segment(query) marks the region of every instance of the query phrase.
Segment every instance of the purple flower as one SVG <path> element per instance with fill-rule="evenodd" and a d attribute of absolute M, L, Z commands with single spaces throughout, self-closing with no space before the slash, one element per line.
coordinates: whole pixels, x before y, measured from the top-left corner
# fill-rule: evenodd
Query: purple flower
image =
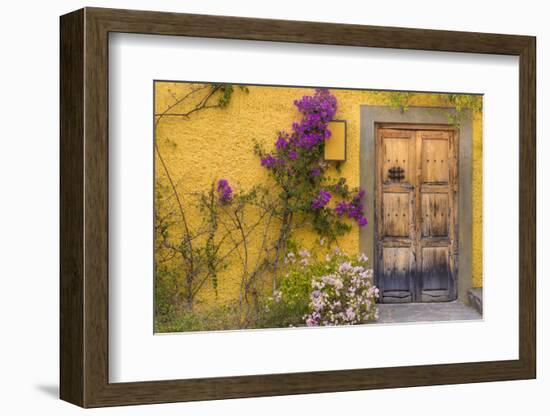
<path fill-rule="evenodd" d="M 314 95 L 307 95 L 293 102 L 302 116 L 301 120 L 293 123 L 291 131 L 287 132 L 283 131 L 279 132 L 276 140 L 274 153 L 263 156 L 260 164 L 268 169 L 273 169 L 286 164 L 293 166 L 293 161 L 303 157 L 305 162 L 312 162 L 307 158 L 318 153 L 310 151 L 322 144 L 331 134 L 328 128 L 328 124 L 333 118 L 336 113 L 337 101 L 335 97 L 330 93 L 328 89 L 316 89 Z M 320 176 L 321 170 L 316 169 L 311 172 L 313 177 Z M 304 150 L 307 152 L 300 152 Z"/>
<path fill-rule="evenodd" d="M 318 167 L 316 167 L 311 170 L 310 174 L 312 177 L 316 177 L 320 176 L 321 172 L 321 169 Z"/>
<path fill-rule="evenodd" d="M 337 107 L 336 98 L 325 88 L 320 88 L 315 90 L 315 95 L 311 96 L 304 96 L 299 100 L 295 100 L 294 104 L 302 114 L 310 116 L 311 121 L 322 121 L 326 122 L 330 121 L 335 114 Z"/>
<path fill-rule="evenodd" d="M 354 204 L 353 201 L 352 202 L 348 207 L 348 217 L 351 219 L 358 219 L 362 214 L 363 209 L 363 205 L 361 204 Z"/>
<path fill-rule="evenodd" d="M 358 203 L 360 203 L 363 198 L 364 198 L 365 192 L 363 189 L 360 189 L 357 195 L 353 197 L 353 202 Z"/>
<path fill-rule="evenodd" d="M 289 144 L 287 140 L 284 137 L 280 136 L 279 137 L 276 143 L 276 147 L 279 151 L 280 150 L 284 148 Z"/>
<path fill-rule="evenodd" d="M 278 164 L 278 159 L 273 156 L 274 155 L 269 154 L 267 155 L 261 159 L 261 165 L 267 168 L 272 168 Z"/>
<path fill-rule="evenodd" d="M 345 202 L 339 202 L 336 207 L 335 210 L 336 214 L 339 216 L 341 216 L 348 212 L 349 207 L 347 203 Z"/>
<path fill-rule="evenodd" d="M 327 205 L 330 200 L 332 196 L 330 192 L 325 190 L 320 190 L 319 193 L 316 198 L 312 201 L 311 206 L 312 209 L 318 209 L 322 208 Z"/>
<path fill-rule="evenodd" d="M 225 204 L 231 203 L 233 191 L 228 182 L 226 179 L 219 179 L 217 185 L 217 191 L 219 195 L 219 199 L 220 203 Z"/>
<path fill-rule="evenodd" d="M 338 216 L 342 216 L 347 213 L 348 218 L 356 220 L 359 226 L 362 227 L 368 224 L 368 220 L 364 217 L 363 212 L 364 207 L 361 201 L 364 197 L 365 194 L 364 190 L 360 190 L 352 199 L 350 203 L 344 202 L 339 202 L 335 208 L 335 212 Z"/>
<path fill-rule="evenodd" d="M 316 89 L 314 96 L 304 96 L 299 100 L 295 100 L 294 104 L 303 115 L 302 121 L 293 123 L 292 128 L 293 132 L 291 141 L 298 147 L 308 150 L 322 142 L 329 137 L 331 133 L 328 128 L 328 122 L 332 120 L 336 112 L 336 98 L 330 93 L 328 89 Z"/>

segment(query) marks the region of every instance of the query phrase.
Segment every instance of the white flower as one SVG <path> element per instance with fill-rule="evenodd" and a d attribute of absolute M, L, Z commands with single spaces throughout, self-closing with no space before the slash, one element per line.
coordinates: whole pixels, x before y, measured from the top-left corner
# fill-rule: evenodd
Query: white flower
<path fill-rule="evenodd" d="M 366 262 L 368 261 L 368 257 L 363 253 L 359 253 L 357 257 L 357 260 L 361 262 Z"/>
<path fill-rule="evenodd" d="M 352 269 L 352 266 L 350 262 L 344 262 L 340 264 L 339 269 L 338 269 L 340 273 L 344 273 Z"/>
<path fill-rule="evenodd" d="M 334 254 L 325 255 L 326 262 L 320 270 L 324 270 L 324 274 L 313 278 L 311 282 L 311 290 L 309 300 L 309 313 L 303 319 L 303 323 L 308 318 L 313 319 L 319 325 L 347 325 L 364 323 L 375 318 L 378 314 L 376 307 L 376 299 L 379 290 L 374 286 L 371 278 L 373 274 L 372 269 L 368 269 L 364 266 L 357 266 L 355 261 L 364 261 L 367 256 L 357 254 L 357 260 L 336 249 L 338 264 L 334 265 Z M 299 252 L 301 256 L 306 253 Z"/>
<path fill-rule="evenodd" d="M 352 273 L 354 274 L 358 274 L 364 271 L 364 268 L 361 266 L 355 266 L 354 268 L 353 266 Z"/>
<path fill-rule="evenodd" d="M 288 252 L 290 253 L 287 253 L 285 261 L 286 262 L 294 263 L 295 261 L 295 254 L 292 252 Z"/>

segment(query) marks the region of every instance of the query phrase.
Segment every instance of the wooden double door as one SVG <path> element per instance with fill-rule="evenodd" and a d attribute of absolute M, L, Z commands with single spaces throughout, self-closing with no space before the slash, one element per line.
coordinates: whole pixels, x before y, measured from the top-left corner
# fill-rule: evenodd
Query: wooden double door
<path fill-rule="evenodd" d="M 376 128 L 375 262 L 375 279 L 380 291 L 380 301 L 387 303 L 416 302 L 439 302 L 455 300 L 457 296 L 458 246 L 458 223 L 457 219 L 458 197 L 458 131 L 450 126 L 418 125 L 413 124 L 378 124 Z"/>

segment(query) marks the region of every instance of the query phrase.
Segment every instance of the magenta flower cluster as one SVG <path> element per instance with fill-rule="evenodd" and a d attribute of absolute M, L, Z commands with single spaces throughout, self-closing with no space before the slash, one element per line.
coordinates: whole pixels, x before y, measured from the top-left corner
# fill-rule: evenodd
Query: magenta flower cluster
<path fill-rule="evenodd" d="M 316 198 L 314 198 L 311 204 L 311 208 L 314 209 L 320 209 L 326 206 L 330 200 L 332 196 L 330 192 L 325 190 L 320 190 L 319 193 Z"/>
<path fill-rule="evenodd" d="M 342 177 L 336 184 L 330 185 L 325 177 L 325 172 L 329 165 L 323 159 L 323 143 L 330 138 L 331 133 L 328 127 L 328 123 L 333 120 L 337 110 L 337 101 L 335 96 L 331 94 L 329 90 L 320 88 L 315 90 L 314 95 L 306 95 L 293 102 L 302 116 L 299 122 L 293 122 L 291 132 L 279 131 L 273 150 L 269 153 L 259 152 L 261 159 L 261 165 L 270 171 L 274 178 L 293 199 L 292 203 L 300 210 L 312 210 L 318 227 L 323 230 L 327 230 L 327 225 L 334 224 L 334 217 L 346 217 L 355 221 L 361 227 L 367 225 L 367 220 L 363 214 L 363 208 L 362 200 L 365 194 L 361 190 L 353 199 Z M 328 204 L 335 195 L 343 200 L 334 208 L 329 208 Z"/>
<path fill-rule="evenodd" d="M 281 165 L 282 159 L 278 159 L 269 153 L 268 155 L 261 159 L 261 165 L 267 168 L 273 168 L 278 165 Z"/>
<path fill-rule="evenodd" d="M 321 143 L 330 136 L 330 132 L 326 125 L 333 119 L 337 109 L 337 102 L 335 97 L 330 93 L 328 89 L 316 89 L 314 96 L 304 96 L 299 100 L 295 100 L 294 104 L 303 115 L 301 122 L 292 124 L 293 133 L 290 137 L 295 139 L 295 143 L 297 147 L 307 150 Z"/>
<path fill-rule="evenodd" d="M 294 104 L 302 115 L 301 121 L 293 123 L 291 133 L 280 132 L 276 144 L 276 154 L 266 154 L 261 160 L 262 167 L 273 168 L 286 165 L 286 161 L 297 159 L 300 153 L 307 152 L 331 136 L 328 127 L 328 122 L 332 120 L 336 112 L 337 106 L 336 98 L 330 93 L 328 89 L 316 89 L 314 96 L 304 96 L 299 100 L 295 100 Z"/>
<path fill-rule="evenodd" d="M 350 202 L 343 201 L 338 203 L 335 208 L 335 213 L 339 216 L 347 215 L 349 219 L 354 219 L 360 227 L 362 227 L 368 224 L 368 220 L 366 218 L 363 214 L 363 205 L 362 200 L 365 194 L 364 190 L 360 190 L 357 195 L 354 196 Z"/>
<path fill-rule="evenodd" d="M 219 201 L 223 204 L 227 204 L 231 202 L 232 201 L 233 191 L 231 187 L 226 179 L 219 179 L 217 185 L 217 190 L 219 197 Z"/>

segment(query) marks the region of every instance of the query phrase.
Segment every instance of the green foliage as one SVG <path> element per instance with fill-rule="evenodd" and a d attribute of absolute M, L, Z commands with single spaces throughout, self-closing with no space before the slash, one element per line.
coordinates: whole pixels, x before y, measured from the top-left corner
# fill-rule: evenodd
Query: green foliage
<path fill-rule="evenodd" d="M 378 292 L 372 281 L 372 270 L 367 268 L 367 258 L 362 254 L 352 257 L 336 249 L 323 257 L 313 256 L 306 250 L 301 250 L 296 254 L 291 250 L 284 259 L 288 269 L 272 297 L 262 298 L 261 307 L 243 316 L 242 306 L 237 300 L 212 306 L 206 309 L 184 310 L 175 313 L 163 315 L 156 321 L 156 332 L 174 332 L 232 330 L 242 328 L 265 328 L 331 325 L 363 323 L 377 319 L 377 310 L 375 302 Z M 321 297 L 314 296 L 317 291 Z M 289 244 L 296 249 L 294 243 Z"/>
<path fill-rule="evenodd" d="M 482 100 L 478 95 L 464 94 L 445 94 L 444 97 L 454 109 L 451 113 L 446 113 L 449 121 L 452 125 L 459 127 L 462 121 L 468 118 L 473 113 L 478 113 L 482 111 Z"/>
<path fill-rule="evenodd" d="M 173 317 L 177 315 L 178 310 L 178 306 L 181 302 L 178 298 L 179 294 L 178 281 L 178 272 L 173 268 L 168 267 L 164 264 L 157 264 L 155 272 L 155 319 L 162 319 L 162 317 Z"/>
<path fill-rule="evenodd" d="M 240 328 L 240 312 L 237 303 L 233 302 L 232 303 L 217 305 L 204 310 L 183 310 L 178 314 L 167 317 L 165 316 L 155 321 L 155 332 L 163 333 L 170 332 L 186 332 L 201 331 L 230 330 Z"/>
<path fill-rule="evenodd" d="M 195 296 L 209 281 L 216 292 L 218 284 L 218 273 L 227 267 L 227 262 L 221 251 L 222 245 L 218 231 L 219 227 L 218 219 L 220 208 L 217 193 L 213 185 L 205 192 L 199 194 L 185 195 L 188 202 L 186 209 L 190 209 L 194 206 L 200 215 L 200 223 L 192 227 L 179 209 L 178 203 L 179 199 L 172 198 L 168 187 L 157 181 L 156 192 L 155 227 L 155 257 L 156 279 L 155 288 L 158 299 L 157 315 L 167 314 L 187 308 L 192 310 Z M 170 312 L 164 306 L 164 299 L 171 301 L 174 307 Z"/>
<path fill-rule="evenodd" d="M 468 94 L 438 94 L 444 105 L 450 107 L 451 111 L 444 112 L 450 124 L 459 127 L 462 121 L 466 119 L 473 113 L 478 113 L 482 111 L 482 101 L 480 95 Z M 382 97 L 386 105 L 392 108 L 399 109 L 403 112 L 407 111 L 412 101 L 419 93 L 405 92 L 396 91 L 392 92 L 376 92 L 378 96 Z"/>
<path fill-rule="evenodd" d="M 309 275 L 300 270 L 295 269 L 290 271 L 280 280 L 279 289 L 273 297 L 267 299 L 262 314 L 259 318 L 257 323 L 257 327 L 271 328 L 278 327 L 303 326 L 304 316 L 308 311 L 309 296 L 311 289 L 311 280 Z"/>
<path fill-rule="evenodd" d="M 227 107 L 230 102 L 235 89 L 232 84 L 212 84 L 212 88 L 219 88 L 221 94 L 218 99 L 218 106 L 221 108 Z M 238 88 L 245 93 L 249 93 L 248 87 L 244 85 L 239 85 Z"/>
<path fill-rule="evenodd" d="M 280 240 L 284 249 L 285 243 L 291 236 L 297 220 L 303 225 L 310 225 L 318 235 L 326 238 L 331 243 L 352 229 L 345 219 L 344 213 L 350 213 L 348 208 L 335 211 L 333 207 L 335 198 L 346 204 L 352 197 L 352 192 L 348 187 L 344 178 L 340 177 L 334 178 L 329 175 L 330 164 L 324 161 L 324 149 L 325 141 L 330 139 L 331 133 L 328 125 L 334 118 L 337 108 L 337 99 L 326 89 L 317 89 L 312 97 L 307 95 L 294 102 L 301 114 L 301 120 L 294 122 L 289 132 L 279 131 L 274 147 L 267 152 L 260 144 L 256 143 L 254 149 L 262 164 L 268 171 L 275 184 L 280 201 L 280 213 L 283 223 Z M 366 224 L 366 220 L 363 216 L 361 201 L 357 200 L 354 213 L 346 217 L 356 219 L 361 226 Z M 352 191 L 358 194 L 358 188 Z"/>
<path fill-rule="evenodd" d="M 297 255 L 292 251 L 287 254 L 285 261 L 288 266 L 288 271 L 280 281 L 278 291 L 266 302 L 264 310 L 257 323 L 258 327 L 275 327 L 333 325 L 363 323 L 377 319 L 376 299 L 379 291 L 373 284 L 372 269 L 368 268 L 367 258 L 362 254 L 350 256 L 342 252 L 337 248 L 324 256 L 311 255 L 307 250 L 300 250 Z"/>
<path fill-rule="evenodd" d="M 414 94 L 410 92 L 405 92 L 397 91 L 393 92 L 381 91 L 380 92 L 376 92 L 376 94 L 384 98 L 386 105 L 390 106 L 390 107 L 395 109 L 399 109 L 403 112 L 407 111 L 411 100 Z"/>
<path fill-rule="evenodd" d="M 173 322 L 176 316 L 185 316 L 186 321 L 180 325 L 192 327 L 193 318 L 197 295 L 209 284 L 217 295 L 220 275 L 232 260 L 236 268 L 241 263 L 241 291 L 237 304 L 243 321 L 247 321 L 255 312 L 259 303 L 260 289 L 265 285 L 263 281 L 269 268 L 269 262 L 264 257 L 250 258 L 249 251 L 259 248 L 259 252 L 268 254 L 272 248 L 272 241 L 267 237 L 273 212 L 270 193 L 259 185 L 247 191 L 240 190 L 234 194 L 227 181 L 221 179 L 217 185 L 213 182 L 205 191 L 182 195 L 186 201 L 186 211 L 193 211 L 200 220 L 190 225 L 179 220 L 174 198 L 165 195 L 166 187 L 157 185 L 155 256 L 156 272 L 156 316 L 162 322 Z M 266 236 L 261 243 L 256 242 L 254 248 L 249 247 L 253 233 Z M 225 184 L 223 189 L 218 185 L 223 181 Z M 231 322 L 239 322 L 235 317 Z"/>
<path fill-rule="evenodd" d="M 295 249 L 292 238 L 296 229 L 309 226 L 320 236 L 325 237 L 329 245 L 352 229 L 346 218 L 355 219 L 361 227 L 366 224 L 361 201 L 363 193 L 356 189 L 350 191 L 343 177 L 332 178 L 327 173 L 329 166 L 323 159 L 324 140 L 331 136 L 327 126 L 336 111 L 336 99 L 326 90 L 317 90 L 315 96 L 306 96 L 295 102 L 304 118 L 298 123 L 293 123 L 293 133 L 281 132 L 275 147 L 278 163 L 272 164 L 275 158 L 256 144 L 255 151 L 262 159 L 261 164 L 269 169 L 277 187 L 268 190 L 258 185 L 249 190 L 233 191 L 227 179 L 220 179 L 206 190 L 185 195 L 181 192 L 159 152 L 159 159 L 166 174 L 166 184 L 157 178 L 155 255 L 156 273 L 156 319 L 159 331 L 183 331 L 302 325 L 311 287 L 311 273 L 290 267 L 279 287 L 278 276 L 285 272 L 286 266 L 282 261 L 289 249 Z M 238 297 L 234 301 L 205 309 L 197 305 L 202 290 L 209 284 L 217 295 L 221 273 L 231 263 L 234 267 L 242 266 Z M 228 106 L 236 88 L 229 84 L 212 84 L 196 88 L 194 94 L 207 94 L 182 116 L 187 118 L 194 112 L 209 108 L 223 108 Z M 285 298 L 284 302 L 265 301 L 269 282 L 272 293 Z M 262 239 L 261 245 L 250 237 L 256 232 Z M 200 215 L 192 215 L 193 223 L 186 218 L 193 209 Z M 279 228 L 279 233 L 273 233 L 272 218 Z M 328 205 L 330 198 L 336 199 L 337 208 Z M 238 86 L 243 92 L 248 93 L 248 87 Z"/>
<path fill-rule="evenodd" d="M 155 142 L 155 149 L 164 175 L 156 178 L 155 191 L 155 241 L 156 297 L 158 294 L 156 313 L 159 316 L 169 315 L 184 308 L 192 310 L 195 297 L 207 281 L 211 282 L 216 293 L 218 285 L 218 272 L 226 267 L 227 262 L 220 252 L 221 246 L 217 213 L 219 204 L 213 184 L 209 191 L 198 198 L 199 211 L 202 215 L 202 222 L 196 227 L 188 222 L 187 210 L 191 209 L 193 204 L 183 204 L 184 198 L 164 159 L 159 142 L 175 152 L 176 144 L 168 138 L 159 138 Z M 189 120 L 194 113 L 215 108 L 224 108 L 228 106 L 236 89 L 230 84 L 190 84 L 189 90 L 182 95 L 169 91 L 174 101 L 156 116 L 154 132 L 167 115 L 179 117 L 183 120 Z M 238 86 L 241 91 L 248 93 L 248 87 Z M 173 308 L 166 305 L 171 301 Z"/>

